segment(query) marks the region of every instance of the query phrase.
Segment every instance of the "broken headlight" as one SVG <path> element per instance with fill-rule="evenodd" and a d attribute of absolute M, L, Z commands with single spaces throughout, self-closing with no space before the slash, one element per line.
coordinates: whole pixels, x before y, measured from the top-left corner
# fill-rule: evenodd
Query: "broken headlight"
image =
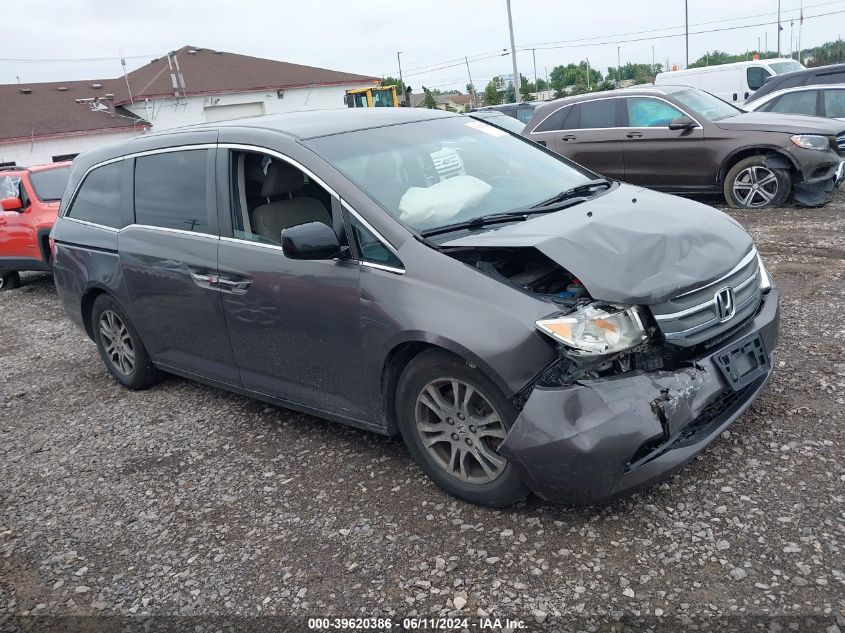
<path fill-rule="evenodd" d="M 830 146 L 828 138 L 820 135 L 802 134 L 798 135 L 794 135 L 790 137 L 791 142 L 797 146 L 806 149 L 810 149 L 822 151 L 827 151 Z"/>
<path fill-rule="evenodd" d="M 592 305 L 582 307 L 570 314 L 539 320 L 535 323 L 538 329 L 571 349 L 572 353 L 579 355 L 602 355 L 616 353 L 641 344 L 648 338 L 639 310 L 636 306 L 624 308 Z"/>

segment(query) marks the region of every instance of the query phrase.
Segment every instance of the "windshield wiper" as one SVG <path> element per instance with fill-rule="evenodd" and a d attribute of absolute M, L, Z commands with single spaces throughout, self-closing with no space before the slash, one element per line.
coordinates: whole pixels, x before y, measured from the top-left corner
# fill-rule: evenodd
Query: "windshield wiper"
<path fill-rule="evenodd" d="M 567 189 L 548 199 L 540 202 L 529 208 L 534 209 L 543 209 L 547 207 L 554 206 L 559 202 L 583 196 L 590 193 L 594 188 L 604 186 L 609 188 L 613 182 L 604 178 L 598 178 L 586 182 L 571 188 Z"/>

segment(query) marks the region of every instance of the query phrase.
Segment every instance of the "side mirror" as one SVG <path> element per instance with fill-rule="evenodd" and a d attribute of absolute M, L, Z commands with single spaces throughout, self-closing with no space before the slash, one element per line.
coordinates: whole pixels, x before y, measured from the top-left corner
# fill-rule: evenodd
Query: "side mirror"
<path fill-rule="evenodd" d="M 669 130 L 690 130 L 698 127 L 695 121 L 690 118 L 686 116 L 682 116 L 673 120 L 669 124 Z"/>
<path fill-rule="evenodd" d="M 310 222 L 282 229 L 281 238 L 284 255 L 291 259 L 314 260 L 330 259 L 340 254 L 341 247 L 336 234 L 332 228 L 321 222 Z"/>
<path fill-rule="evenodd" d="M 9 197 L 0 199 L 0 205 L 4 211 L 21 211 L 22 207 L 22 202 L 20 198 L 14 197 Z"/>

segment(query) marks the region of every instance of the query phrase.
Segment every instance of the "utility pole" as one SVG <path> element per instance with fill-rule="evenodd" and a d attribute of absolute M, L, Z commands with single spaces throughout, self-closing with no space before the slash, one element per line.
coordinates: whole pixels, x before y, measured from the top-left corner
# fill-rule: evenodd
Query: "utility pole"
<path fill-rule="evenodd" d="M 468 59 L 465 55 L 465 60 L 468 74 L 469 82 L 472 89 L 471 97 L 472 97 L 474 101 L 477 101 L 477 91 L 475 87 L 471 76 L 470 67 L 468 61 Z M 477 108 L 477 103 L 476 106 L 472 106 Z"/>
<path fill-rule="evenodd" d="M 686 67 L 689 67 L 689 29 L 688 6 L 688 0 L 685 0 L 685 41 L 686 63 Z"/>
<path fill-rule="evenodd" d="M 534 83 L 535 91 L 539 93 L 539 90 L 537 84 L 537 71 L 536 60 L 535 49 L 532 48 L 532 55 L 534 71 Z"/>
<path fill-rule="evenodd" d="M 514 79 L 513 77 L 513 82 L 515 93 L 515 100 L 518 104 L 521 100 L 520 83 L 520 76 L 518 71 L 514 38 L 512 17 L 510 0 L 506 0 L 510 39 L 511 51 Z"/>
<path fill-rule="evenodd" d="M 652 74 L 656 74 L 655 54 L 655 50 L 653 45 L 651 46 L 652 54 Z"/>
<path fill-rule="evenodd" d="M 766 54 L 766 59 L 768 56 L 768 45 L 767 40 L 768 34 L 769 33 L 765 32 L 764 37 L 764 42 Z"/>
<path fill-rule="evenodd" d="M 399 69 L 400 81 L 403 85 L 403 91 L 404 89 L 404 83 L 402 74 L 401 63 L 401 51 L 397 51 L 397 58 Z"/>
<path fill-rule="evenodd" d="M 621 46 L 617 46 L 617 87 L 621 86 Z"/>
<path fill-rule="evenodd" d="M 587 88 L 589 92 L 590 90 L 590 65 L 589 58 L 586 58 L 587 68 Z"/>
<path fill-rule="evenodd" d="M 760 49 L 761 43 L 761 39 L 758 35 L 757 40 L 758 40 L 757 43 L 758 44 L 757 49 L 758 57 L 761 52 Z"/>
<path fill-rule="evenodd" d="M 781 0 L 778 0 L 778 6 L 777 29 L 777 47 L 778 57 L 782 56 L 781 55 L 781 37 L 780 33 L 782 29 L 781 24 Z"/>
<path fill-rule="evenodd" d="M 803 20 L 803 0 L 802 0 L 800 4 L 799 23 L 798 48 L 798 62 L 803 63 L 801 51 L 801 40 Z"/>

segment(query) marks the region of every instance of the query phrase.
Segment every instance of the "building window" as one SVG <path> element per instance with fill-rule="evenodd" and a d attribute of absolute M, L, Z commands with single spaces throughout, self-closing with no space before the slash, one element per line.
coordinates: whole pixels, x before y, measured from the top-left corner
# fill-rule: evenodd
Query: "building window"
<path fill-rule="evenodd" d="M 52 157 L 52 162 L 59 162 L 72 161 L 75 157 L 79 155 L 78 153 L 72 153 L 70 154 L 57 155 Z"/>

